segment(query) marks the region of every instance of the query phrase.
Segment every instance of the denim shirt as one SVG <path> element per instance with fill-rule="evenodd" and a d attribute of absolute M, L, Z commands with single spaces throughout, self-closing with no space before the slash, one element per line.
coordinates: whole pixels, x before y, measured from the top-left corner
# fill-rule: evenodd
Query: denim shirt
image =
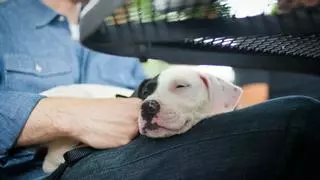
<path fill-rule="evenodd" d="M 65 17 L 61 16 L 46 6 L 39 0 L 9 0 L 5 1 L 0 1 L 0 180 L 5 173 L 11 178 L 18 179 L 34 179 L 43 175 L 41 168 L 41 162 L 36 158 L 35 153 L 37 148 L 32 148 L 18 149 L 14 148 L 17 139 L 27 120 L 29 115 L 35 106 L 42 97 L 38 93 L 56 86 L 77 83 L 93 83 L 113 85 L 133 89 L 145 78 L 142 67 L 138 60 L 134 58 L 113 56 L 100 53 L 89 50 L 83 47 L 77 42 L 71 39 L 68 23 Z"/>

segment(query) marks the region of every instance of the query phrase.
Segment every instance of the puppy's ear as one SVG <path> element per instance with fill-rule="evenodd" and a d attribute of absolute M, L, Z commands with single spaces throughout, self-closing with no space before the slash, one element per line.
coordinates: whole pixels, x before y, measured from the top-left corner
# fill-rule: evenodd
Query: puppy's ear
<path fill-rule="evenodd" d="M 151 79 L 145 79 L 133 93 L 131 96 L 131 97 L 135 97 L 139 98 L 143 100 L 145 99 L 154 92 L 157 86 L 157 82 L 158 78 L 159 75 L 158 75 Z"/>
<path fill-rule="evenodd" d="M 240 99 L 243 92 L 243 90 L 239 87 L 231 83 L 207 73 L 201 73 L 200 76 L 201 79 L 207 88 L 208 90 L 209 100 L 212 105 L 213 111 L 214 114 L 219 113 L 221 113 L 233 111 L 236 107 Z"/>
<path fill-rule="evenodd" d="M 146 84 L 152 79 L 146 79 L 142 81 L 142 82 L 137 89 L 135 89 L 133 93 L 130 97 L 136 97 L 142 99 L 142 93 L 143 89 L 145 89 Z"/>

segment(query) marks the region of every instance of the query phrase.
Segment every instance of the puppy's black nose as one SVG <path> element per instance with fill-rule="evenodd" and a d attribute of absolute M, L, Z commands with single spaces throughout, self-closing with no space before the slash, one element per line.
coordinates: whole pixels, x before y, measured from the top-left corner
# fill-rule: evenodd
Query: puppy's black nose
<path fill-rule="evenodd" d="M 143 102 L 141 106 L 141 114 L 142 118 L 148 121 L 151 121 L 154 116 L 160 111 L 160 105 L 157 101 L 153 100 L 148 100 L 144 102 Z"/>

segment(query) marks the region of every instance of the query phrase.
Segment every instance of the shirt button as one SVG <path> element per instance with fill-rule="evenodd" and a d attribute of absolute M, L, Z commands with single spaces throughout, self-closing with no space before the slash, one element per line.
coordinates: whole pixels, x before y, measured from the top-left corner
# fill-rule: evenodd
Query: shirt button
<path fill-rule="evenodd" d="M 38 64 L 36 64 L 35 68 L 37 72 L 40 72 L 38 73 L 42 72 L 42 67 Z"/>
<path fill-rule="evenodd" d="M 59 18 L 58 18 L 60 22 L 61 22 L 65 21 L 65 17 L 63 16 L 59 16 Z"/>

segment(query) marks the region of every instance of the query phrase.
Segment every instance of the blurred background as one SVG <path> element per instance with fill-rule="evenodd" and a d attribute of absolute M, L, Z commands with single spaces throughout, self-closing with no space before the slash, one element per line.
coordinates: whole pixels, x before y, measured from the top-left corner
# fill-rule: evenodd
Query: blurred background
<path fill-rule="evenodd" d="M 205 71 L 213 74 L 221 78 L 234 83 L 242 87 L 244 92 L 241 102 L 239 104 L 239 108 L 241 108 L 256 104 L 274 98 L 291 95 L 300 95 L 309 96 L 320 100 L 320 79 L 318 76 L 303 74 L 282 72 L 258 70 L 254 69 L 235 69 L 231 67 L 219 66 L 211 66 L 203 65 L 198 67 L 204 71 Z M 224 16 L 240 18 L 248 16 L 253 16 L 261 14 L 271 14 L 282 13 L 290 11 L 293 8 L 302 6 L 303 7 L 318 5 L 320 0 L 222 0 L 216 2 L 214 9 L 217 13 L 213 13 L 214 18 L 218 16 Z M 180 64 L 169 64 L 164 61 L 151 59 L 144 63 L 144 68 L 147 75 L 151 77 L 171 66 L 176 66 Z M 140 2 L 143 2 L 147 3 L 148 0 L 144 0 Z M 149 11 L 146 8 L 145 11 Z"/>
<path fill-rule="evenodd" d="M 266 13 L 268 14 L 273 12 L 277 7 L 277 0 L 226 0 L 218 2 L 226 8 L 220 8 L 221 13 L 230 16 L 234 16 L 238 18 L 249 16 L 253 16 L 258 15 L 262 13 Z M 208 66 L 204 65 L 200 67 L 201 69 L 214 74 L 226 80 L 233 82 L 235 81 L 235 74 L 234 69 L 230 67 L 220 66 Z M 152 59 L 147 62 L 143 64 L 147 75 L 152 77 L 170 66 L 165 61 L 157 60 L 152 60 Z"/>

